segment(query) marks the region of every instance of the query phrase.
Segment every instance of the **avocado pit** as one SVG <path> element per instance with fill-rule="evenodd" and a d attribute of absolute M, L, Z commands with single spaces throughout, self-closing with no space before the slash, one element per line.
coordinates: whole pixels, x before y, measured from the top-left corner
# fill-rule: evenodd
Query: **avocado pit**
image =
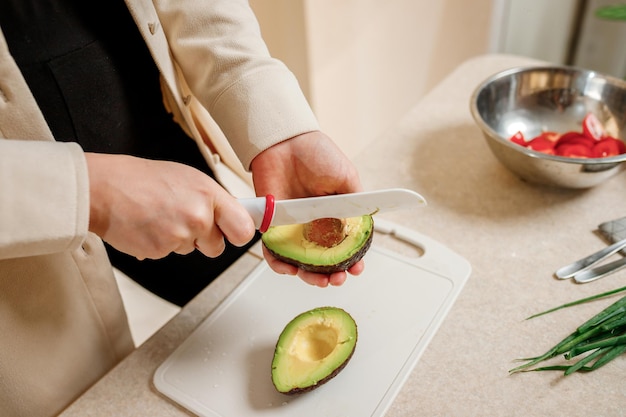
<path fill-rule="evenodd" d="M 332 218 L 320 218 L 305 224 L 303 227 L 303 234 L 306 240 L 313 242 L 321 246 L 328 248 L 334 247 L 345 239 L 347 235 L 346 230 L 346 222 L 344 219 Z"/>

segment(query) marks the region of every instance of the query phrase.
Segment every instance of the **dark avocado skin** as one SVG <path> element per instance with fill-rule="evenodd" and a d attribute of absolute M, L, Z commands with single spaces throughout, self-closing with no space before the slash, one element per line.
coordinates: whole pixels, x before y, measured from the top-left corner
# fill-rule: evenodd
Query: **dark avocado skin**
<path fill-rule="evenodd" d="M 281 261 L 295 266 L 305 271 L 322 274 L 330 274 L 336 272 L 345 271 L 362 259 L 371 246 L 373 238 L 373 233 L 370 232 L 365 243 L 362 246 L 358 252 L 357 252 L 351 257 L 337 264 L 331 265 L 317 265 L 309 264 L 280 255 L 271 250 L 268 246 L 264 244 L 267 250 L 277 259 Z"/>

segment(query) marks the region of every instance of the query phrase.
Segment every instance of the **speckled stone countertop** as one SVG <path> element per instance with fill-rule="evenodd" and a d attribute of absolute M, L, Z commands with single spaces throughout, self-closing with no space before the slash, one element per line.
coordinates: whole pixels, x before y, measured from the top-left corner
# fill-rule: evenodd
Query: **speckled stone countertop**
<path fill-rule="evenodd" d="M 586 190 L 558 190 L 525 183 L 506 170 L 491 153 L 468 109 L 472 91 L 484 78 L 503 69 L 537 62 L 526 58 L 490 54 L 466 61 L 428 94 L 394 126 L 355 158 L 366 189 L 404 187 L 416 190 L 428 199 L 428 207 L 410 214 L 395 212 L 381 216 L 439 241 L 471 262 L 473 271 L 462 292 L 385 416 L 389 417 L 442 416 L 626 416 L 626 355 L 595 372 L 564 377 L 560 372 L 534 372 L 509 375 L 508 370 L 516 365 L 515 358 L 539 355 L 601 309 L 615 301 L 615 297 L 564 310 L 526 322 L 528 316 L 563 303 L 626 285 L 626 270 L 590 284 L 577 284 L 552 278 L 555 269 L 607 245 L 597 232 L 598 224 L 626 216 L 626 174 L 620 173 L 602 185 Z M 190 414 L 159 394 L 152 385 L 153 372 L 234 287 L 261 261 L 252 253 L 245 255 L 159 331 L 69 407 L 61 416 L 186 416 Z"/>

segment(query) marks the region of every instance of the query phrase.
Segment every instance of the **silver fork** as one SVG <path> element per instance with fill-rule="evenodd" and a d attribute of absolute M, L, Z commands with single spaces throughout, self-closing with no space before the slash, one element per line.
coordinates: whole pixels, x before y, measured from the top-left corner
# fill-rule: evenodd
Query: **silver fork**
<path fill-rule="evenodd" d="M 556 277 L 560 279 L 574 278 L 575 282 L 584 283 L 594 281 L 626 267 L 626 257 L 592 269 L 591 267 L 623 249 L 626 248 L 626 238 L 599 251 L 558 269 L 555 273 Z"/>

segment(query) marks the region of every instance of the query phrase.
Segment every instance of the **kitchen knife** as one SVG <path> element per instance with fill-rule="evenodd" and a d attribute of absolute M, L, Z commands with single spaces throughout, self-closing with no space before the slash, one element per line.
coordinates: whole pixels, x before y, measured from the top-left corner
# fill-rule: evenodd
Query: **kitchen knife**
<path fill-rule="evenodd" d="M 394 210 L 417 208 L 426 205 L 426 200 L 419 194 L 411 190 L 398 188 L 374 191 L 282 200 L 275 200 L 272 195 L 254 198 L 242 198 L 238 200 L 250 214 L 254 221 L 256 228 L 263 233 L 271 226 L 304 223 L 321 218 L 346 218 Z"/>

